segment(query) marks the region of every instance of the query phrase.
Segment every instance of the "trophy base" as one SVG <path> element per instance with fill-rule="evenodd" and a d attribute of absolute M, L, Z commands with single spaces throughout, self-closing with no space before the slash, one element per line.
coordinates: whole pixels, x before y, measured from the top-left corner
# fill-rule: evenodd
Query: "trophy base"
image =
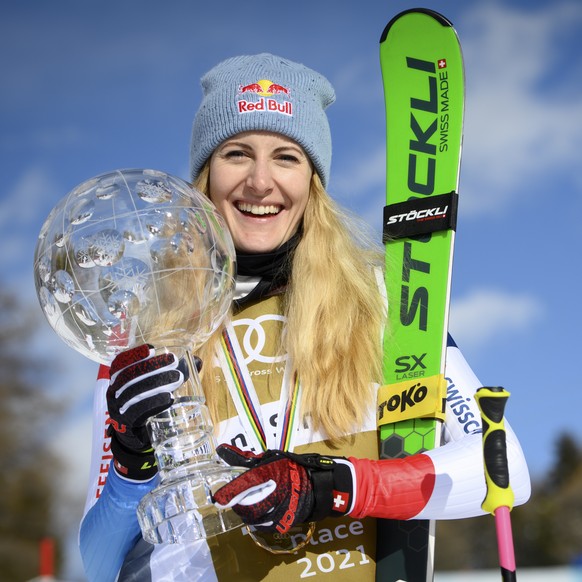
<path fill-rule="evenodd" d="M 244 472 L 244 470 L 230 467 L 218 459 L 204 465 L 190 475 L 185 475 L 163 482 L 156 488 L 144 496 L 138 507 L 138 519 L 145 541 L 153 544 L 166 543 L 185 543 L 208 538 L 241 526 L 242 522 L 232 509 L 219 509 L 212 501 L 212 493 Z"/>

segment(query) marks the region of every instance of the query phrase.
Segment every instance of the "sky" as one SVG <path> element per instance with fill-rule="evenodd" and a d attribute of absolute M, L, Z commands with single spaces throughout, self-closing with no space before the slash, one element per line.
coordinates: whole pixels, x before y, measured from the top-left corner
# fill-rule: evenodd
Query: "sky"
<path fill-rule="evenodd" d="M 94 176 L 120 168 L 154 168 L 187 179 L 191 122 L 200 100 L 199 77 L 221 60 L 239 54 L 270 52 L 304 63 L 325 75 L 335 87 L 337 100 L 328 110 L 333 139 L 332 175 L 328 190 L 338 201 L 359 214 L 380 234 L 385 182 L 384 109 L 378 56 L 380 36 L 387 22 L 400 11 L 420 4 L 443 13 L 453 22 L 463 46 L 466 80 L 466 103 L 459 211 L 452 290 L 450 330 L 483 385 L 503 385 L 512 393 L 505 413 L 521 442 L 534 479 L 543 477 L 552 466 L 557 436 L 567 430 L 582 441 L 579 409 L 582 402 L 575 364 L 580 356 L 579 261 L 579 217 L 582 212 L 582 180 L 579 168 L 582 148 L 582 4 L 577 0 L 551 0 L 379 1 L 296 0 L 292 2 L 111 0 L 4 0 L 0 5 L 0 238 L 0 286 L 18 294 L 26 308 L 40 311 L 31 272 L 37 236 L 51 208 L 75 186 Z M 91 394 L 96 365 L 61 343 L 41 316 L 31 352 L 56 362 L 59 372 L 50 389 L 67 401 L 68 417 L 49 437 L 74 470 L 66 475 L 65 498 L 82 500 L 88 467 Z M 69 577 L 81 580 L 74 556 L 67 564 Z"/>

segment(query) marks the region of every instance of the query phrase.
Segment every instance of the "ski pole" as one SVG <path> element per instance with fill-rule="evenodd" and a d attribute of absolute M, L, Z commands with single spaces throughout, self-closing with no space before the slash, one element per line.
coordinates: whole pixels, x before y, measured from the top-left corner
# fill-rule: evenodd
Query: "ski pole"
<path fill-rule="evenodd" d="M 482 506 L 484 510 L 494 515 L 496 527 L 499 561 L 501 572 L 501 578 L 503 582 L 511 582 L 516 581 L 516 568 L 510 514 L 514 501 L 514 494 L 510 485 L 507 456 L 505 427 L 503 418 L 505 406 L 509 397 L 510 393 L 502 387 L 484 387 L 477 390 L 476 395 L 477 402 L 481 412 L 483 431 L 483 452 L 486 484 L 487 490 Z"/>

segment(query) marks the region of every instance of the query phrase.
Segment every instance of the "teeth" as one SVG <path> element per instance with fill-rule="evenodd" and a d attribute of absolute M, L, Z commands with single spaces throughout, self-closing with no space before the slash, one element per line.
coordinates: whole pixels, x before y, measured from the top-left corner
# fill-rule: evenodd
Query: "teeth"
<path fill-rule="evenodd" d="M 266 206 L 260 205 L 255 205 L 247 203 L 239 202 L 237 205 L 238 209 L 244 212 L 249 213 L 255 215 L 263 215 L 270 214 L 272 215 L 280 213 L 280 207 L 273 205 Z"/>

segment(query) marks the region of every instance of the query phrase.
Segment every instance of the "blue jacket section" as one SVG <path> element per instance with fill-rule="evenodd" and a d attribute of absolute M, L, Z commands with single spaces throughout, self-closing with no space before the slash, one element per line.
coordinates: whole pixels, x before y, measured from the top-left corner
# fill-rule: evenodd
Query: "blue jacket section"
<path fill-rule="evenodd" d="M 102 492 L 99 506 L 94 505 L 84 518 L 80 529 L 80 548 L 86 574 L 89 581 L 94 582 L 114 582 L 125 557 L 141 536 L 140 528 L 135 516 L 138 504 L 145 494 L 154 488 L 158 481 L 157 477 L 145 483 L 129 482 L 119 477 L 111 464 L 105 487 Z M 107 539 L 95 544 L 91 531 L 108 531 Z"/>

